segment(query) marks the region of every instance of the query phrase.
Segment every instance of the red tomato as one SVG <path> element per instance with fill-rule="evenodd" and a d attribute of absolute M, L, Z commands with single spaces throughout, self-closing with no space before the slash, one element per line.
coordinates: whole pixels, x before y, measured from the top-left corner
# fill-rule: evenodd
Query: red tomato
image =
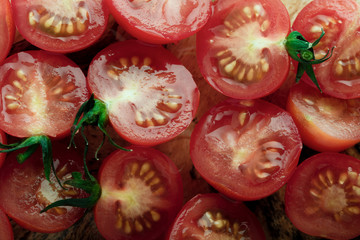
<path fill-rule="evenodd" d="M 344 150 L 360 142 L 360 127 L 358 123 L 360 122 L 360 99 L 350 99 L 348 100 L 335 98 L 321 93 L 316 89 L 308 85 L 303 83 L 299 83 L 292 88 L 290 92 L 287 107 L 287 109 L 292 116 L 298 128 L 304 144 L 313 149 L 322 152 L 328 151 L 335 152 Z"/>
<path fill-rule="evenodd" d="M 310 235 L 333 239 L 352 239 L 360 234 L 360 227 L 360 160 L 347 155 L 338 153 L 320 153 L 309 158 L 302 163 L 297 169 L 287 185 L 285 196 L 285 201 L 286 213 L 293 224 L 300 230 Z"/>
<path fill-rule="evenodd" d="M 168 51 L 159 46 L 147 45 L 135 40 L 130 40 L 111 45 L 99 53 L 89 66 L 88 79 L 88 85 L 97 98 L 105 102 L 108 108 L 110 121 L 118 134 L 131 143 L 138 145 L 155 145 L 173 138 L 185 130 L 193 119 L 199 103 L 199 92 L 190 72 Z"/>
<path fill-rule="evenodd" d="M 124 29 L 132 35 L 140 40 L 147 42 L 160 44 L 174 42 L 178 41 L 196 33 L 200 28 L 204 26 L 211 14 L 211 0 L 182 0 L 174 1 L 154 0 L 150 1 L 134 0 L 105 0 L 105 1 L 116 20 Z"/>
<path fill-rule="evenodd" d="M 203 75 L 210 85 L 218 91 L 229 97 L 240 99 L 253 99 L 265 96 L 275 91 L 285 80 L 288 74 L 290 64 L 290 60 L 284 45 L 284 41 L 290 30 L 290 21 L 288 13 L 285 7 L 280 0 L 267 1 L 263 0 L 252 1 L 246 0 L 221 0 L 216 4 L 214 13 L 207 24 L 197 35 L 197 44 L 196 48 L 199 67 Z"/>
<path fill-rule="evenodd" d="M 0 235 L 2 240 L 12 240 L 14 239 L 14 235 L 12 227 L 8 218 L 6 214 L 1 210 L 0 211 Z"/>
<path fill-rule="evenodd" d="M 109 13 L 102 0 L 81 0 L 83 1 L 73 0 L 66 1 L 60 0 L 53 0 L 49 1 L 43 0 L 12 0 L 12 4 L 14 15 L 15 24 L 23 37 L 32 44 L 42 49 L 55 52 L 74 52 L 85 48 L 89 46 L 99 39 L 105 30 L 107 25 Z"/>
<path fill-rule="evenodd" d="M 51 183 L 45 179 L 41 153 L 41 151 L 37 151 L 35 154 L 31 155 L 27 161 L 21 164 L 17 162 L 15 153 L 9 153 L 7 158 L 0 170 L 0 180 L 2 184 L 0 186 L 0 206 L 5 212 L 11 218 L 21 226 L 31 231 L 48 233 L 61 231 L 66 229 L 72 225 L 81 218 L 85 211 L 84 209 L 71 207 L 56 207 L 44 213 L 40 213 L 41 210 L 51 203 L 58 200 L 68 198 L 82 198 L 87 196 L 83 191 L 69 187 L 65 190 L 60 187 L 55 178 L 54 174 L 51 175 Z M 78 171 L 82 171 L 82 157 L 78 154 L 76 150 L 68 150 L 66 146 L 54 144 L 53 152 L 55 168 L 57 175 L 62 182 L 71 178 L 71 172 Z"/>
<path fill-rule="evenodd" d="M 315 0 L 304 7 L 295 20 L 293 25 L 293 29 L 300 32 L 309 42 L 312 42 L 320 36 L 322 27 L 325 32 L 325 35 L 318 45 L 314 48 L 316 59 L 322 58 L 332 47 L 336 47 L 331 58 L 321 64 L 313 65 L 315 75 L 323 92 L 335 97 L 347 99 L 360 97 L 360 60 L 358 52 L 360 51 L 359 39 L 360 35 L 360 31 L 358 15 L 360 8 L 357 2 L 353 0 Z M 310 85 L 315 86 L 311 81 L 309 77 L 304 75 L 303 79 Z"/>
<path fill-rule="evenodd" d="M 132 147 L 133 151 L 129 152 L 118 150 L 113 153 L 105 159 L 99 171 L 99 180 L 102 190 L 102 195 L 95 207 L 95 222 L 101 234 L 108 240 L 114 239 L 118 240 L 125 239 L 129 240 L 144 239 L 150 240 L 157 239 L 169 226 L 182 206 L 183 198 L 183 190 L 180 173 L 173 162 L 165 155 L 159 151 L 151 148 L 137 147 Z"/>
<path fill-rule="evenodd" d="M 285 184 L 296 168 L 302 146 L 300 135 L 291 117 L 287 112 L 272 104 L 261 100 L 241 100 L 229 99 L 212 108 L 202 117 L 192 133 L 190 144 L 190 154 L 195 167 L 205 180 L 220 192 L 233 199 L 252 200 L 263 198 L 273 193 Z"/>
<path fill-rule="evenodd" d="M 265 240 L 265 235 L 261 225 L 254 214 L 241 202 L 232 202 L 215 193 L 211 193 L 207 194 L 198 194 L 186 203 L 181 210 L 169 231 L 168 240 L 172 240 L 195 239 L 199 240 L 234 239 L 244 239 Z"/>
<path fill-rule="evenodd" d="M 15 30 L 15 26 L 13 22 L 13 20 L 11 8 L 9 0 L 0 0 L 0 5 L 2 6 L 0 9 L 0 47 L 1 45 L 0 52 L 0 63 L 5 59 L 9 52 L 11 48 L 14 38 Z"/>
<path fill-rule="evenodd" d="M 29 51 L 16 54 L 9 57 L 0 68 L 0 128 L 7 133 L 13 136 L 20 137 L 27 137 L 37 135 L 46 135 L 50 137 L 60 137 L 69 133 L 77 111 L 82 103 L 86 101 L 88 97 L 88 91 L 86 87 L 86 79 L 80 68 L 74 63 L 63 55 L 47 53 L 43 51 Z"/>
<path fill-rule="evenodd" d="M 0 143 L 5 144 L 6 146 L 7 142 L 7 138 L 6 134 L 2 131 L 0 129 Z M 0 153 L 0 168 L 4 162 L 4 161 L 6 157 L 6 153 Z"/>

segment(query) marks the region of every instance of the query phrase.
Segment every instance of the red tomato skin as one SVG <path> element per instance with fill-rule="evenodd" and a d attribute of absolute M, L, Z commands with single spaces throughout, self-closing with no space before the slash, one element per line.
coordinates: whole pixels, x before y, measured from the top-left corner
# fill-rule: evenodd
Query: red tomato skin
<path fill-rule="evenodd" d="M 0 211 L 0 235 L 2 240 L 12 240 L 14 239 L 14 235 L 13 231 L 12 226 L 6 214 L 1 210 Z"/>
<path fill-rule="evenodd" d="M 100 168 L 98 173 L 99 182 L 103 190 L 102 196 L 97 203 L 94 209 L 95 222 L 101 235 L 108 240 L 136 240 L 145 239 L 150 240 L 161 239 L 172 222 L 181 208 L 183 201 L 183 187 L 180 173 L 175 164 L 164 154 L 158 150 L 149 147 L 133 146 L 129 146 L 133 151 L 129 152 L 118 150 L 113 152 L 105 159 Z M 117 218 L 113 210 L 118 208 L 115 201 L 119 201 L 121 206 L 121 200 L 112 197 L 112 194 L 125 188 L 125 183 L 121 180 L 125 179 L 124 172 L 125 167 L 133 161 L 140 163 L 147 161 L 151 162 L 156 170 L 160 173 L 165 184 L 166 192 L 159 197 L 149 196 L 143 198 L 153 198 L 152 207 L 158 207 L 157 212 L 162 207 L 164 211 L 161 220 L 153 224 L 150 230 L 145 229 L 143 232 L 127 235 L 115 228 Z M 131 218 L 131 216 L 126 216 L 123 214 L 123 218 Z M 133 189 L 127 189 L 128 192 Z M 119 192 L 116 196 L 120 196 Z"/>
<path fill-rule="evenodd" d="M 231 52 L 245 45 L 243 36 L 239 37 L 235 36 L 230 41 L 228 38 L 222 37 L 225 41 L 229 41 L 228 46 L 222 46 L 217 43 L 217 38 L 221 40 L 220 35 L 225 28 L 224 21 L 227 15 L 238 8 L 240 9 L 246 5 L 255 3 L 255 1 L 245 1 L 225 0 L 216 2 L 214 13 L 208 22 L 197 34 L 197 47 L 196 51 L 197 55 L 197 61 L 202 74 L 208 83 L 216 90 L 229 97 L 239 99 L 254 99 L 266 96 L 277 90 L 285 81 L 290 69 L 290 58 L 283 43 L 290 30 L 290 19 L 287 10 L 281 1 L 257 1 L 269 16 L 270 28 L 264 32 L 258 34 L 262 37 L 269 38 L 265 41 L 272 41 L 272 45 L 264 47 L 260 52 L 269 52 L 265 56 L 268 60 L 269 66 L 269 70 L 256 82 L 249 83 L 235 80 L 234 77 L 227 76 L 221 72 L 217 58 L 217 54 L 224 49 L 230 49 Z M 242 55 L 240 61 L 245 63 L 256 55 L 256 50 L 257 44 L 254 40 L 254 43 L 246 45 L 250 50 L 246 49 L 242 51 Z M 250 43 L 252 38 L 256 39 L 260 36 L 254 36 L 250 35 L 246 40 Z M 234 53 L 233 56 L 236 59 L 240 59 Z M 250 69 L 247 64 L 244 68 Z"/>
<path fill-rule="evenodd" d="M 360 141 L 360 129 L 355 128 L 357 123 L 360 119 L 355 115 L 353 116 L 349 123 L 346 123 L 342 116 L 338 116 L 333 118 L 326 118 L 326 115 L 323 119 L 308 120 L 308 118 L 317 118 L 318 110 L 313 109 L 308 112 L 304 112 L 303 110 L 305 106 L 303 101 L 301 102 L 301 98 L 309 96 L 320 96 L 324 98 L 336 100 L 335 98 L 328 95 L 319 93 L 317 89 L 311 87 L 304 83 L 300 83 L 291 89 L 289 96 L 286 109 L 292 116 L 297 126 L 304 144 L 313 149 L 320 152 L 339 152 L 351 147 Z M 339 99 L 342 103 L 350 105 L 345 99 Z M 333 105 L 334 108 L 341 108 L 342 106 Z M 336 128 L 338 132 L 334 131 Z"/>
<path fill-rule="evenodd" d="M 359 49 L 355 43 L 358 37 L 358 14 L 360 7 L 357 1 L 349 0 L 316 0 L 311 2 L 302 9 L 297 16 L 293 24 L 293 31 L 299 31 L 310 43 L 320 36 L 321 32 L 315 35 L 310 30 L 319 19 L 326 19 L 326 16 L 333 17 L 336 22 L 335 25 L 330 26 L 330 29 L 325 29 L 325 34 L 319 45 L 314 47 L 315 55 L 319 50 L 319 46 L 326 46 L 329 50 L 334 47 L 332 56 L 326 61 L 320 64 L 313 65 L 314 73 L 322 91 L 331 96 L 343 99 L 352 99 L 360 97 L 359 73 L 356 73 L 351 76 L 335 76 L 337 63 L 336 62 L 345 58 L 352 58 L 353 53 L 357 53 Z M 303 74 L 302 80 L 311 86 L 317 88 L 307 74 Z M 326 50 L 322 47 L 322 50 Z"/>
<path fill-rule="evenodd" d="M 3 61 L 7 56 L 12 46 L 13 40 L 14 42 L 15 30 L 15 25 L 13 21 L 11 6 L 9 0 L 1 0 L 0 3 L 1 7 L 0 12 L 0 31 L 1 35 L 0 40 L 0 44 L 1 48 L 0 53 L 0 65 Z"/>
<path fill-rule="evenodd" d="M 199 31 L 207 22 L 211 14 L 211 1 L 203 0 L 193 1 L 195 0 L 179 1 L 178 4 L 190 5 L 183 10 L 181 9 L 177 14 L 188 14 L 184 20 L 184 16 L 175 16 L 175 14 L 167 14 L 163 12 L 166 7 L 162 6 L 161 12 L 153 13 L 152 10 L 156 11 L 156 10 L 160 11 L 160 6 L 151 6 L 160 4 L 164 1 L 144 1 L 142 6 L 135 7 L 133 1 L 121 0 L 105 0 L 106 3 L 115 19 L 126 31 L 139 40 L 150 43 L 157 44 L 173 43 L 190 36 Z M 166 0 L 164 5 L 170 5 L 175 2 L 167 3 Z M 182 6 L 177 6 L 172 9 L 178 9 Z M 169 20 L 163 19 L 166 17 L 173 18 Z M 145 4 L 150 5 L 150 8 Z"/>
<path fill-rule="evenodd" d="M 266 239 L 265 234 L 260 223 L 254 214 L 241 202 L 235 202 L 224 197 L 217 193 L 208 193 L 204 194 L 198 194 L 187 202 L 180 211 L 168 232 L 167 240 L 172 240 L 193 239 L 209 239 L 204 236 L 205 234 L 199 226 L 197 221 L 203 216 L 206 211 L 218 211 L 222 213 L 225 218 L 240 222 L 246 222 L 248 227 L 247 232 L 249 239 L 264 240 Z"/>
<path fill-rule="evenodd" d="M 6 132 L 4 132 L 0 130 L 0 143 L 5 144 L 7 144 L 7 137 L 5 133 Z M 5 160 L 7 153 L 0 153 L 0 169 L 3 164 Z"/>
<path fill-rule="evenodd" d="M 301 138 L 296 126 L 291 117 L 286 111 L 272 104 L 259 99 L 255 100 L 244 100 L 228 99 L 215 106 L 202 116 L 192 132 L 190 143 L 190 155 L 196 169 L 207 182 L 220 192 L 230 198 L 244 201 L 261 199 L 274 193 L 286 183 L 297 166 L 302 147 Z M 276 158 L 269 151 L 269 158 L 266 154 L 269 148 L 267 144 L 277 150 L 279 154 Z M 247 113 L 241 125 L 237 122 L 241 117 L 240 113 Z M 261 171 L 268 172 L 265 177 L 261 177 Z M 267 158 L 272 166 L 266 166 Z"/>
<path fill-rule="evenodd" d="M 69 135 L 76 113 L 82 103 L 88 99 L 89 95 L 85 76 L 81 69 L 72 61 L 62 54 L 52 53 L 40 50 L 20 52 L 7 58 L 2 66 L 0 66 L 0 86 L 1 90 L 0 95 L 0 128 L 5 132 L 12 136 L 21 138 L 28 137 L 35 135 L 46 135 L 52 138 L 62 138 Z M 10 108 L 8 105 L 15 102 L 19 104 L 15 110 Z M 25 75 L 21 77 L 16 75 L 19 69 Z M 60 89 L 60 93 L 55 92 Z M 26 80 L 21 79 L 25 76 Z"/>
<path fill-rule="evenodd" d="M 115 43 L 109 46 L 97 54 L 90 64 L 87 80 L 90 91 L 99 99 L 105 102 L 108 107 L 109 117 L 110 122 L 116 132 L 124 139 L 134 145 L 149 146 L 154 146 L 163 143 L 172 139 L 184 131 L 191 123 L 196 113 L 199 104 L 200 96 L 199 90 L 191 74 L 172 53 L 168 51 L 159 45 L 154 45 L 135 40 L 127 40 L 127 41 Z M 133 56 L 137 56 L 141 58 L 151 57 L 155 71 L 153 75 L 148 75 L 149 70 L 144 71 L 138 68 L 134 72 L 138 75 L 134 79 L 130 77 L 120 77 L 124 80 L 115 80 L 109 77 L 107 72 L 111 65 L 115 64 L 122 58 L 130 58 Z M 149 112 L 150 118 L 152 118 L 151 114 L 156 111 L 163 114 L 162 110 L 158 106 L 162 100 L 167 101 L 173 101 L 167 97 L 168 88 L 176 91 L 171 94 L 182 96 L 178 102 L 182 106 L 175 112 L 166 112 L 167 118 L 167 123 L 148 127 L 144 127 L 136 123 L 136 112 Z M 162 80 L 161 75 L 172 75 L 169 79 Z M 131 90 L 132 86 L 139 83 L 144 85 L 137 85 L 136 90 Z M 153 89 L 160 88 L 166 89 L 159 91 Z M 144 73 L 147 77 L 143 77 Z M 126 98 L 121 96 L 129 96 Z"/>
<path fill-rule="evenodd" d="M 317 172 L 327 167 L 331 167 L 335 171 L 339 171 L 344 170 L 345 172 L 350 171 L 360 172 L 360 161 L 353 157 L 342 153 L 324 152 L 312 156 L 301 163 L 287 184 L 285 194 L 285 208 L 286 214 L 296 228 L 301 231 L 309 235 L 323 238 L 344 240 L 347 239 L 352 239 L 360 235 L 360 230 L 358 227 L 360 223 L 360 218 L 357 214 L 350 220 L 345 222 L 341 221 L 337 221 L 332 217 L 331 213 L 325 213 L 321 210 L 314 215 L 308 216 L 305 213 L 305 209 L 311 205 L 309 192 L 311 181 Z"/>
<path fill-rule="evenodd" d="M 29 9 L 33 9 L 36 5 L 36 1 L 13 0 L 11 1 L 15 24 L 20 33 L 27 41 L 41 49 L 53 52 L 64 53 L 69 53 L 79 51 L 88 47 L 95 43 L 102 35 L 107 27 L 109 15 L 109 11 L 101 1 L 83 1 L 89 4 L 86 8 L 88 11 L 89 19 L 90 23 L 86 31 L 79 35 L 63 36 L 50 35 L 31 26 L 28 20 Z M 55 5 L 57 2 L 63 2 L 60 0 L 52 1 Z M 67 11 L 64 7 L 63 11 Z M 102 6 L 96 6 L 100 4 Z"/>
<path fill-rule="evenodd" d="M 42 181 L 47 181 L 44 176 L 44 172 L 41 151 L 37 151 L 28 159 L 24 163 L 20 164 L 16 160 L 17 153 L 13 152 L 8 154 L 5 162 L 0 170 L 0 179 L 3 184 L 0 187 L 0 208 L 13 220 L 22 227 L 30 231 L 45 233 L 53 233 L 63 231 L 71 226 L 82 217 L 85 212 L 85 208 L 80 208 L 70 207 L 65 215 L 56 215 L 49 213 L 39 213 L 45 206 L 39 203 L 36 196 L 37 191 L 40 187 Z M 67 149 L 66 145 L 59 144 L 55 142 L 53 145 L 53 157 L 55 166 L 67 164 L 69 173 L 76 171 L 83 172 L 82 163 L 82 158 L 75 149 Z M 83 190 L 77 197 L 84 198 L 88 196 Z M 52 182 L 56 181 L 53 176 Z"/>

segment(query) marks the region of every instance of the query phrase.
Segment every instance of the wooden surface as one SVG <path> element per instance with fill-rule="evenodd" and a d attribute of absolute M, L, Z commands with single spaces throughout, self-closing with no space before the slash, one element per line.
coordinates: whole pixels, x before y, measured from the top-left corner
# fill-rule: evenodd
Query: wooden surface
<path fill-rule="evenodd" d="M 191 37 L 176 44 L 170 44 L 166 47 L 175 54 L 192 73 L 201 93 L 200 105 L 195 119 L 186 131 L 174 139 L 168 142 L 155 147 L 166 154 L 173 160 L 180 170 L 185 188 L 184 189 L 184 203 L 198 193 L 212 192 L 213 190 L 199 175 L 194 169 L 189 154 L 189 141 L 192 130 L 199 119 L 207 109 L 226 98 L 214 90 L 208 85 L 202 77 L 196 64 L 195 45 L 195 38 Z M 284 187 L 271 196 L 257 201 L 247 202 L 245 203 L 256 215 L 260 221 L 266 233 L 267 239 L 272 240 L 302 239 L 313 240 L 320 239 L 308 236 L 296 230 L 286 217 L 284 210 Z M 20 227 L 16 223 L 12 222 L 15 239 L 30 240 L 71 240 L 77 239 L 88 240 L 103 239 L 98 232 L 94 223 L 91 209 L 90 209 L 80 221 L 70 228 L 60 233 L 48 234 L 43 234 L 30 232 Z M 125 34 L 115 35 L 116 28 L 116 24 L 109 28 L 109 30 L 100 43 L 89 49 L 76 53 L 67 55 L 81 66 L 86 73 L 89 63 L 96 52 L 116 40 L 129 37 Z M 89 166 L 95 176 L 97 170 L 100 165 L 102 160 L 111 152 L 115 150 L 112 146 L 106 143 L 100 152 L 100 161 L 89 158 Z M 88 156 L 93 156 L 94 149 L 98 146 L 101 135 L 99 131 L 92 127 L 87 127 L 86 132 L 90 142 L 90 151 Z M 293 19 L 297 12 L 308 0 L 282 0 L 288 8 Z M 25 41 L 19 41 L 13 49 L 13 53 L 21 50 L 36 49 Z M 128 145 L 122 140 L 113 132 L 111 127 L 108 127 L 109 132 L 116 142 L 123 145 Z M 77 136 L 76 140 L 80 152 L 83 148 L 83 142 L 81 138 Z M 305 148 L 302 155 L 302 158 L 315 153 Z M 353 150 L 349 150 L 349 153 L 356 154 Z M 68 143 L 68 138 L 61 141 Z"/>

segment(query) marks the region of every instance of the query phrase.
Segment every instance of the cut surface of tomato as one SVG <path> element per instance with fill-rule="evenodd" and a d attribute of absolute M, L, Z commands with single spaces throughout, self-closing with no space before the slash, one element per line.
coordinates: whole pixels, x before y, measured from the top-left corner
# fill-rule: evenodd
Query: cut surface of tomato
<path fill-rule="evenodd" d="M 190 144 L 190 154 L 195 167 L 202 176 L 216 189 L 230 198 L 244 200 L 253 200 L 265 197 L 273 193 L 286 183 L 297 165 L 302 145 L 301 139 L 297 129 L 291 117 L 287 112 L 272 104 L 261 100 L 242 100 L 228 99 L 212 108 L 202 117 L 192 133 Z"/>
<path fill-rule="evenodd" d="M 111 45 L 99 53 L 94 59 L 89 67 L 88 80 L 88 86 L 98 99 L 102 100 L 108 108 L 110 122 L 118 134 L 126 140 L 137 145 L 155 145 L 170 140 L 185 130 L 194 118 L 199 102 L 199 91 L 190 73 L 170 52 L 159 46 L 148 45 L 135 40 L 131 40 Z"/>
<path fill-rule="evenodd" d="M 55 0 L 51 1 L 39 0 L 12 0 L 12 5 L 15 23 L 19 31 L 24 38 L 32 44 L 42 49 L 55 52 L 74 52 L 85 48 L 89 46 L 99 39 L 105 30 L 107 25 L 109 13 L 102 0 Z"/>
<path fill-rule="evenodd" d="M 287 77 L 290 65 L 289 57 L 285 48 L 284 41 L 290 30 L 290 21 L 288 12 L 280 0 L 270 1 L 221 0 L 216 3 L 214 13 L 208 22 L 197 35 L 197 58 L 200 69 L 207 82 L 214 88 L 225 95 L 233 98 L 242 99 L 253 99 L 265 96 L 273 92 L 280 87 Z"/>
<path fill-rule="evenodd" d="M 2 66 L 0 66 L 0 77 L 1 81 L 0 88 L 0 128 L 7 133 L 16 137 L 28 137 L 36 135 L 45 135 L 51 137 L 61 137 L 69 133 L 77 111 L 82 103 L 86 101 L 89 95 L 86 85 L 86 79 L 82 71 L 76 64 L 66 57 L 62 55 L 48 53 L 44 51 L 30 51 L 18 53 L 7 58 Z"/>
<path fill-rule="evenodd" d="M 220 194 L 214 193 L 209 193 L 207 194 L 199 194 L 194 197 L 185 204 L 177 216 L 169 232 L 167 239 L 170 240 L 196 239 L 209 240 L 216 240 L 247 239 L 266 240 L 265 235 L 260 223 L 254 214 L 241 202 L 233 202 L 224 198 Z"/>
<path fill-rule="evenodd" d="M 314 47 L 315 55 L 316 59 L 319 59 L 326 55 L 331 48 L 335 47 L 331 58 L 320 64 L 313 65 L 314 73 L 323 92 L 332 96 L 345 99 L 356 98 L 360 97 L 360 54 L 360 49 L 359 16 L 360 6 L 355 0 L 314 0 L 303 8 L 295 20 L 293 25 L 293 29 L 300 32 L 310 43 L 320 36 L 322 29 L 325 31 L 325 35 L 317 46 Z M 311 81 L 309 77 L 304 75 L 303 80 L 310 85 L 315 86 Z"/>
<path fill-rule="evenodd" d="M 300 230 L 310 235 L 333 239 L 352 239 L 360 234 L 359 223 L 360 225 L 360 183 L 360 161 L 357 159 L 348 155 L 337 153 L 320 153 L 309 158 L 300 164 L 288 183 L 286 188 L 285 199 L 286 214 L 294 225 Z"/>
<path fill-rule="evenodd" d="M 113 153 L 105 159 L 99 171 L 99 180 L 102 190 L 102 195 L 95 207 L 95 222 L 101 234 L 108 240 L 117 239 L 129 239 L 127 240 L 146 239 L 151 240 L 159 238 L 169 226 L 182 206 L 183 198 L 183 191 L 180 173 L 173 162 L 165 155 L 159 151 L 151 148 L 139 147 L 130 147 L 134 150 L 130 152 L 118 150 Z"/>
<path fill-rule="evenodd" d="M 292 116 L 299 130 L 304 144 L 313 149 L 322 152 L 328 151 L 337 152 L 344 150 L 354 145 L 360 141 L 360 127 L 358 123 L 360 122 L 360 99 L 341 99 L 322 94 L 316 89 L 304 83 L 300 83 L 292 87 L 288 98 L 287 109 Z"/>
<path fill-rule="evenodd" d="M 125 30 L 138 39 L 146 42 L 159 44 L 175 42 L 194 34 L 204 26 L 211 14 L 211 1 L 205 0 L 186 0 L 174 1 L 154 0 L 150 1 L 138 0 L 105 0 L 112 14 L 116 20 Z"/>
<path fill-rule="evenodd" d="M 37 151 L 25 162 L 20 165 L 17 161 L 15 153 L 9 153 L 7 158 L 0 170 L 0 179 L 2 183 L 0 187 L 0 207 L 4 210 L 6 214 L 21 226 L 31 231 L 47 233 L 58 232 L 66 229 L 79 220 L 84 213 L 86 209 L 70 207 L 60 207 L 54 208 L 44 213 L 40 213 L 41 210 L 51 203 L 60 199 L 73 198 L 84 198 L 87 194 L 83 191 L 70 187 L 66 189 L 62 189 L 56 180 L 54 174 L 51 175 L 50 182 L 45 179 L 42 160 L 41 151 Z M 54 143 L 53 152 L 54 163 L 57 175 L 62 182 L 71 179 L 71 173 L 75 171 L 82 172 L 82 158 L 76 150 L 68 150 L 66 146 Z"/>
<path fill-rule="evenodd" d="M 0 9 L 0 47 L 1 45 L 0 52 L 0 64 L 1 64 L 8 54 L 11 48 L 14 38 L 15 30 L 15 26 L 13 20 L 11 6 L 9 0 L 0 0 L 0 3 L 2 7 Z"/>

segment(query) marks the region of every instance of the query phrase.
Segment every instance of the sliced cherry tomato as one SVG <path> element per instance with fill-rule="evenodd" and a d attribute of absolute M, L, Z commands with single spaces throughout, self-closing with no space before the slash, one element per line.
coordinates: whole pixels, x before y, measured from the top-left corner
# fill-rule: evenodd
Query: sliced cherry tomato
<path fill-rule="evenodd" d="M 204 26 L 211 14 L 211 0 L 186 0 L 174 1 L 154 0 L 150 1 L 136 0 L 105 0 L 112 14 L 116 20 L 125 30 L 138 39 L 147 42 L 160 44 L 174 42 L 185 38 L 196 33 L 198 31 Z"/>
<path fill-rule="evenodd" d="M 173 138 L 185 130 L 193 119 L 199 103 L 199 91 L 190 73 L 171 53 L 160 46 L 147 45 L 135 40 L 131 40 L 111 45 L 99 53 L 90 64 L 88 75 L 88 86 L 98 99 L 102 100 L 106 105 L 109 112 L 110 121 L 118 134 L 131 143 L 138 145 L 155 145 Z"/>
<path fill-rule="evenodd" d="M 232 202 L 215 193 L 210 193 L 206 194 L 198 194 L 186 203 L 181 210 L 169 231 L 168 240 L 172 240 L 195 239 L 199 240 L 234 239 L 247 239 L 266 240 L 265 235 L 261 225 L 254 214 L 241 202 Z"/>
<path fill-rule="evenodd" d="M 86 196 L 85 192 L 68 186 L 64 189 L 60 187 L 55 178 L 54 174 L 50 177 L 51 182 L 45 179 L 42 160 L 41 151 L 37 151 L 25 162 L 20 165 L 17 161 L 15 153 L 9 153 L 7 158 L 0 170 L 0 179 L 1 183 L 0 190 L 0 206 L 5 212 L 11 218 L 21 226 L 31 231 L 48 233 L 61 231 L 66 229 L 72 225 L 81 218 L 85 211 L 81 208 L 67 207 L 60 207 L 54 208 L 45 213 L 39 213 L 42 209 L 51 203 L 57 200 L 69 198 L 82 198 Z M 76 150 L 68 150 L 66 146 L 58 144 L 54 144 L 54 162 L 58 178 L 62 181 L 71 179 L 71 173 L 75 171 L 82 172 L 82 158 Z"/>
<path fill-rule="evenodd" d="M 297 129 L 291 117 L 287 112 L 272 104 L 261 100 L 241 100 L 229 99 L 212 108 L 202 117 L 192 133 L 190 144 L 190 154 L 195 167 L 202 176 L 215 188 L 222 193 L 234 199 L 247 200 L 253 200 L 265 197 L 273 193 L 286 183 L 296 167 L 302 147 L 301 139 Z"/>
<path fill-rule="evenodd" d="M 0 211 L 0 235 L 2 240 L 12 240 L 14 239 L 14 235 L 13 231 L 12 226 L 6 214 L 1 210 Z"/>
<path fill-rule="evenodd" d="M 333 239 L 352 239 L 360 234 L 360 166 L 360 160 L 347 155 L 338 153 L 320 153 L 309 158 L 301 163 L 289 181 L 287 185 L 285 196 L 285 201 L 286 213 L 293 224 L 300 230 L 310 235 Z"/>
<path fill-rule="evenodd" d="M 181 208 L 183 200 L 183 191 L 180 173 L 173 162 L 165 155 L 159 151 L 151 148 L 137 147 L 132 147 L 133 151 L 129 152 L 118 150 L 113 153 L 105 159 L 99 171 L 99 180 L 102 190 L 102 195 L 95 207 L 95 222 L 101 234 L 108 240 L 113 240 L 125 239 L 129 240 L 144 239 L 150 240 L 157 239 L 164 233 L 172 222 Z"/>
<path fill-rule="evenodd" d="M 0 113 L 0 128 L 7 133 L 16 137 L 28 137 L 36 135 L 46 135 L 50 137 L 61 137 L 69 133 L 77 111 L 82 103 L 88 98 L 88 93 L 85 76 L 79 67 L 69 59 L 62 55 L 49 53 L 42 51 L 31 51 L 27 52 L 21 52 L 11 56 L 5 60 L 4 64 L 0 68 Z"/>
<path fill-rule="evenodd" d="M 295 20 L 293 25 L 293 29 L 300 32 L 310 43 L 319 37 L 323 28 L 325 35 L 318 45 L 314 47 L 315 55 L 318 60 L 326 55 L 331 48 L 335 47 L 332 57 L 328 60 L 320 64 L 313 66 L 316 77 L 323 92 L 335 97 L 347 99 L 360 97 L 360 55 L 359 34 L 358 13 L 360 10 L 359 4 L 355 1 L 351 0 L 314 0 L 302 9 Z M 315 86 L 311 81 L 309 77 L 304 75 L 303 80 L 309 84 Z"/>
<path fill-rule="evenodd" d="M 350 99 L 348 100 L 335 98 L 325 94 L 321 94 L 318 90 L 304 83 L 299 83 L 291 88 L 287 105 L 287 109 L 292 116 L 298 128 L 304 144 L 313 149 L 322 152 L 327 151 L 336 152 L 344 150 L 360 142 L 360 127 L 358 123 L 360 122 L 360 99 Z"/>
<path fill-rule="evenodd" d="M 275 91 L 285 80 L 288 74 L 290 64 L 290 60 L 284 45 L 285 40 L 290 30 L 290 21 L 288 13 L 281 1 L 277 0 L 270 1 L 260 0 L 255 1 L 243 0 L 220 0 L 215 6 L 214 14 L 207 23 L 197 35 L 197 56 L 199 66 L 203 75 L 210 85 L 225 95 L 233 98 L 242 99 L 252 99 L 265 96 Z"/>
<path fill-rule="evenodd" d="M 1 45 L 0 52 L 0 64 L 5 59 L 9 52 L 11 48 L 14 39 L 15 31 L 15 26 L 13 20 L 11 6 L 9 0 L 0 0 L 0 5 L 2 6 L 0 9 L 0 47 Z"/>
<path fill-rule="evenodd" d="M 66 0 L 68 1 L 58 0 L 47 1 L 39 0 L 12 0 L 12 4 L 14 15 L 15 24 L 23 37 L 32 44 L 42 49 L 55 52 L 74 52 L 85 48 L 89 46 L 99 39 L 105 30 L 107 25 L 109 13 L 102 0 Z"/>

